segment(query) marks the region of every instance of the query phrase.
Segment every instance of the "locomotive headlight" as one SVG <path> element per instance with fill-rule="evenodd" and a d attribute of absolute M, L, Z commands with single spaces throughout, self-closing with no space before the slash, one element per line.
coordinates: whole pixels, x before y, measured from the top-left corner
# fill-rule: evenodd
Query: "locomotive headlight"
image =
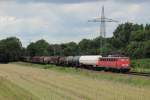
<path fill-rule="evenodd" d="M 129 64 L 122 64 L 122 66 L 129 66 Z"/>

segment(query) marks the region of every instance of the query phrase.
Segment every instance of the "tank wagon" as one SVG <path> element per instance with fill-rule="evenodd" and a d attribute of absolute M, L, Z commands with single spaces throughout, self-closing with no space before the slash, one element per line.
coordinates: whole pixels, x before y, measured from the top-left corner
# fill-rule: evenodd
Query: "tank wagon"
<path fill-rule="evenodd" d="M 72 66 L 79 67 L 80 67 L 80 63 L 79 58 L 80 60 L 81 56 L 74 56 L 72 62 Z"/>
<path fill-rule="evenodd" d="M 30 60 L 30 62 L 34 63 L 45 64 L 53 64 L 62 66 L 66 66 L 82 68 L 93 69 L 101 69 L 114 71 L 115 70 L 122 72 L 126 72 L 130 70 L 130 58 L 128 57 L 103 57 L 100 55 L 85 55 L 83 56 L 66 56 L 68 57 L 62 56 L 36 56 L 31 58 Z M 29 60 L 30 59 L 26 60 L 24 61 L 29 61 Z M 26 58 L 28 58 L 27 56 Z"/>
<path fill-rule="evenodd" d="M 79 59 L 80 66 L 89 66 L 96 67 L 97 62 L 99 59 L 100 58 L 103 56 L 99 55 L 89 55 L 87 56 L 81 56 Z"/>
<path fill-rule="evenodd" d="M 72 66 L 73 65 L 72 61 L 73 63 L 73 58 L 75 57 L 72 56 L 68 56 L 66 59 L 66 65 L 68 66 Z"/>

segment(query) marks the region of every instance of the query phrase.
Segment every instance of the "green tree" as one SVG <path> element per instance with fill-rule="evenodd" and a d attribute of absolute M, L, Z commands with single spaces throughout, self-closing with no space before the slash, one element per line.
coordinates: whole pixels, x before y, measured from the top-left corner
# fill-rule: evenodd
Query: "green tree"
<path fill-rule="evenodd" d="M 146 24 L 145 29 L 146 30 L 150 31 L 150 24 Z"/>
<path fill-rule="evenodd" d="M 150 40 L 150 30 L 144 30 L 146 31 L 140 30 L 136 31 L 133 31 L 131 34 L 130 41 L 143 41 Z"/>
<path fill-rule="evenodd" d="M 150 58 L 150 40 L 148 40 L 144 42 L 144 47 L 143 45 L 144 50 L 143 51 L 145 59 L 146 58 Z"/>
<path fill-rule="evenodd" d="M 79 47 L 79 51 L 81 55 L 87 54 L 91 54 L 90 50 L 93 48 L 91 40 L 85 39 L 84 39 L 80 41 L 78 45 Z"/>
<path fill-rule="evenodd" d="M 122 24 L 120 24 L 114 32 L 113 35 L 114 33 L 114 39 L 116 40 L 113 40 L 119 42 L 120 45 L 121 43 L 120 48 L 121 48 L 127 45 L 128 44 L 129 44 L 131 38 L 131 34 L 133 31 L 144 30 L 144 29 L 143 25 L 141 25 L 130 23 L 126 22 L 128 23 Z"/>
<path fill-rule="evenodd" d="M 27 47 L 27 51 L 29 52 L 30 56 L 48 56 L 49 54 L 49 50 L 48 52 L 49 48 L 49 43 L 42 39 L 43 40 L 39 40 L 34 43 L 29 44 Z"/>
<path fill-rule="evenodd" d="M 144 56 L 143 57 L 144 54 L 143 49 L 144 51 L 144 47 L 143 42 L 132 42 L 125 48 L 126 50 L 125 49 L 126 53 L 126 54 L 133 58 L 143 58 Z"/>
<path fill-rule="evenodd" d="M 8 61 L 15 61 L 19 60 L 22 54 L 22 45 L 19 39 L 15 37 L 11 37 L 4 39 L 0 41 L 0 53 L 6 54 L 4 55 L 7 56 Z"/>
<path fill-rule="evenodd" d="M 64 55 L 67 56 L 71 55 L 74 56 L 79 54 L 77 53 L 79 53 L 77 44 L 74 42 L 70 42 L 62 45 L 63 46 L 63 50 L 62 50 Z"/>
<path fill-rule="evenodd" d="M 27 55 L 32 57 L 36 55 L 36 50 L 35 43 L 31 42 L 33 43 L 30 43 L 27 47 L 27 51 L 29 55 Z"/>

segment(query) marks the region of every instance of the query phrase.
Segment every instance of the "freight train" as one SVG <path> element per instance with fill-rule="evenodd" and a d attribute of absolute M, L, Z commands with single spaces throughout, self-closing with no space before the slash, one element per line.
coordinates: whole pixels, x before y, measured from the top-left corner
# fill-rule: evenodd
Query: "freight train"
<path fill-rule="evenodd" d="M 98 70 L 112 71 L 119 72 L 126 72 L 130 71 L 131 67 L 130 69 L 130 59 L 131 58 L 127 57 L 111 56 L 103 57 L 100 55 L 87 55 L 83 56 L 66 56 L 68 57 L 62 56 L 40 56 L 30 57 L 32 58 L 28 57 L 23 57 L 23 61 L 28 62 L 42 64 L 53 64 L 61 66 L 69 66 L 79 68 L 95 69 Z"/>

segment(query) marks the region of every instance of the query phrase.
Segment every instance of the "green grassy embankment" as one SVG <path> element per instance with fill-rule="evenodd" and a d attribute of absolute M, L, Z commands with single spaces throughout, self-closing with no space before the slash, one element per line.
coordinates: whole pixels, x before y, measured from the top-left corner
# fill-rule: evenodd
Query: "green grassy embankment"
<path fill-rule="evenodd" d="M 150 73 L 150 59 L 135 59 L 131 61 L 131 63 L 132 71 L 141 72 L 146 72 Z"/>
<path fill-rule="evenodd" d="M 112 74 L 108 73 L 108 74 L 102 72 L 96 71 L 98 72 L 88 70 L 80 69 L 82 68 L 67 67 L 52 65 L 46 64 L 48 65 L 34 64 L 30 63 L 19 62 L 14 64 L 17 64 L 22 65 L 28 67 L 34 67 L 44 69 L 53 70 L 58 72 L 65 73 L 73 75 L 79 75 L 89 77 L 95 79 L 103 79 L 116 82 L 120 82 L 122 83 L 134 85 L 139 86 L 149 86 L 150 88 L 150 78 L 139 76 L 124 75 L 122 74 L 116 73 Z"/>

